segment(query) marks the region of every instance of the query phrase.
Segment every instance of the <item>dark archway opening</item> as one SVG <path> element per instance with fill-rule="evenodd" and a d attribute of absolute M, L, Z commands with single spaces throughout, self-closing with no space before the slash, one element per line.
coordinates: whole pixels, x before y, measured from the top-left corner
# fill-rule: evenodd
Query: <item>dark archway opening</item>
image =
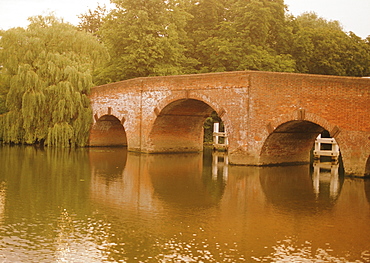
<path fill-rule="evenodd" d="M 207 145 L 212 145 L 213 141 L 213 135 L 214 127 L 214 123 L 219 123 L 219 132 L 225 132 L 225 129 L 224 124 L 222 120 L 218 115 L 216 111 L 213 111 L 209 117 L 205 120 L 203 128 L 204 128 L 204 143 Z M 226 138 L 222 137 L 220 139 L 220 143 L 224 143 L 225 139 Z"/>
<path fill-rule="evenodd" d="M 330 133 L 324 128 L 314 123 L 307 121 L 296 120 L 287 122 L 277 127 L 274 132 L 269 135 L 265 142 L 261 152 L 261 156 L 260 160 L 262 165 L 288 165 L 312 163 L 318 156 L 314 157 L 315 142 L 319 134 L 321 138 L 331 138 Z M 328 162 L 339 162 L 342 166 L 341 155 L 337 159 L 332 156 L 321 156 L 315 161 Z M 320 143 L 320 150 L 329 150 L 333 149 L 333 145 L 324 143 Z"/>
<path fill-rule="evenodd" d="M 169 104 L 158 114 L 150 134 L 151 146 L 150 152 L 156 152 L 158 153 L 163 152 L 167 153 L 180 152 L 196 152 L 203 151 L 204 131 L 204 124 L 206 119 L 210 116 L 214 109 L 207 104 L 199 100 L 191 99 L 180 99 Z"/>
<path fill-rule="evenodd" d="M 312 122 L 300 120 L 290 121 L 283 124 L 276 128 L 274 132 L 269 135 L 265 142 L 261 152 L 260 160 L 262 165 L 269 165 L 300 164 L 309 163 L 311 159 L 310 154 L 317 136 L 325 131 L 324 128 Z"/>
<path fill-rule="evenodd" d="M 127 138 L 125 130 L 119 119 L 112 115 L 105 115 L 100 117 L 90 130 L 89 142 L 89 146 L 127 146 Z"/>

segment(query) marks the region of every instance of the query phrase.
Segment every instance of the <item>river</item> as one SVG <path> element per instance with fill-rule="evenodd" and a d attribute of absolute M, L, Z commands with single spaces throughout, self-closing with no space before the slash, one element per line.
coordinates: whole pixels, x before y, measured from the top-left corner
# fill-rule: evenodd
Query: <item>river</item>
<path fill-rule="evenodd" d="M 0 146 L 0 262 L 370 262 L 370 180 L 344 177 L 335 170 L 317 170 L 308 165 L 284 167 L 249 167 L 224 165 L 226 158 L 212 156 L 211 152 L 188 154 L 143 154 L 127 152 L 125 148 L 55 149 L 20 146 Z"/>

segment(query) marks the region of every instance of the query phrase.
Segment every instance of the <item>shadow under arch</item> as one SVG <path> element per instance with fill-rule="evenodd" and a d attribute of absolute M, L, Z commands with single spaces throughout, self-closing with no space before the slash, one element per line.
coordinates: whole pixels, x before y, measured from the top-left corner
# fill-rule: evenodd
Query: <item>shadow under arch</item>
<path fill-rule="evenodd" d="M 310 162 L 310 152 L 318 135 L 325 131 L 323 127 L 310 121 L 302 120 L 293 120 L 284 123 L 277 127 L 266 139 L 260 153 L 260 161 L 261 165 L 273 165 L 277 164 L 281 165 L 288 164 L 301 164 Z"/>
<path fill-rule="evenodd" d="M 156 153 L 165 152 L 169 153 L 180 152 L 198 152 L 203 150 L 203 133 L 204 135 L 203 125 L 206 118 L 215 110 L 205 102 L 195 99 L 180 99 L 172 102 L 167 105 L 158 113 L 151 130 L 149 137 L 151 144 L 149 152 L 158 152 Z"/>
<path fill-rule="evenodd" d="M 89 140 L 89 146 L 127 146 L 127 138 L 125 130 L 118 118 L 112 115 L 102 115 L 96 122 L 92 127 L 90 131 Z"/>

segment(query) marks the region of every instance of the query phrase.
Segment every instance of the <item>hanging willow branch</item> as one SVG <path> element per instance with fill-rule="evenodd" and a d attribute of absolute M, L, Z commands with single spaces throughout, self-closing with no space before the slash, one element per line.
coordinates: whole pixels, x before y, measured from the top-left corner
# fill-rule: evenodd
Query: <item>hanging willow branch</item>
<path fill-rule="evenodd" d="M 2 33 L 0 40 L 0 60 L 3 64 L 4 71 L 9 77 L 9 90 L 6 100 L 6 106 L 9 111 L 0 117 L 0 139 L 7 143 L 22 143 L 31 144 L 40 142 L 52 146 L 60 146 L 65 147 L 85 145 L 92 120 L 92 113 L 87 95 L 93 85 L 91 73 L 97 62 L 107 59 L 107 51 L 93 36 L 85 32 L 79 31 L 74 27 L 60 22 L 52 16 L 31 18 L 31 23 L 27 30 L 19 28 L 9 30 Z"/>

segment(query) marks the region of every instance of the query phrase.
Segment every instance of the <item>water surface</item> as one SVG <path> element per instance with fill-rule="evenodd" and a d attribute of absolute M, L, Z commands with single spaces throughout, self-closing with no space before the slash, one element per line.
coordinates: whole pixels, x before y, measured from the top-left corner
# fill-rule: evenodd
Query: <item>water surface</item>
<path fill-rule="evenodd" d="M 48 149 L 2 146 L 0 152 L 0 262 L 370 262 L 370 181 L 362 179 L 344 178 L 329 170 L 318 170 L 306 165 L 302 166 L 261 168 L 223 165 L 223 158 L 218 158 L 218 165 L 210 152 L 203 154 L 157 154 L 153 155 L 129 153 L 124 148 Z"/>

